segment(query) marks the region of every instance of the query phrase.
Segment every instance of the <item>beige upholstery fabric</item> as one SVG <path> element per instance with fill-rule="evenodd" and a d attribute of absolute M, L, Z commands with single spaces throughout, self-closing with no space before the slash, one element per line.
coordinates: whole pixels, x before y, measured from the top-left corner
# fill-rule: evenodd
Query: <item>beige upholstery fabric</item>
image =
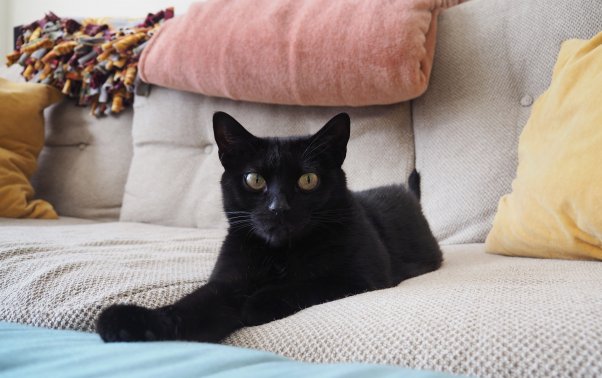
<path fill-rule="evenodd" d="M 225 341 L 230 344 L 273 351 L 300 360 L 325 362 L 344 361 L 363 361 L 394 364 L 485 377 L 561 377 L 574 376 L 593 377 L 602 375 L 602 264 L 595 262 L 515 258 L 486 254 L 481 244 L 444 247 L 445 263 L 438 271 L 406 281 L 394 288 L 364 294 L 306 309 L 290 317 L 261 326 L 240 330 Z M 205 282 L 211 270 L 224 231 L 168 228 L 159 226 L 125 223 L 53 227 L 0 227 L 0 319 L 52 327 L 93 331 L 93 322 L 103 306 L 119 302 L 132 302 L 148 306 L 159 306 L 173 301 Z"/>
<path fill-rule="evenodd" d="M 131 108 L 117 116 L 111 116 L 98 119 L 89 114 L 90 109 L 75 106 L 75 101 L 67 99 L 45 111 L 46 126 L 46 142 L 38 160 L 38 170 L 31 179 L 37 196 L 46 200 L 52 204 L 59 215 L 99 220 L 118 220 L 126 181 L 132 155 L 132 139 L 131 134 L 133 113 Z M 15 81 L 23 80 L 19 75 L 20 67 L 14 66 L 7 68 L 3 67 L 0 71 L 0 75 Z"/>
<path fill-rule="evenodd" d="M 223 170 L 218 158 L 213 136 L 212 116 L 215 111 L 226 111 L 257 136 L 280 136 L 309 134 L 317 131 L 333 116 L 345 110 L 351 115 L 352 129 L 345 167 L 351 189 L 363 189 L 379 185 L 405 182 L 413 166 L 414 159 L 409 107 L 409 103 L 361 108 L 326 108 L 265 105 L 214 98 L 161 88 L 153 86 L 149 98 L 140 97 L 136 100 L 133 132 L 134 144 L 134 157 L 127 182 L 121 220 L 176 226 L 205 228 L 223 226 L 225 221 L 222 212 L 219 183 Z"/>
<path fill-rule="evenodd" d="M 94 330 L 94 321 L 102 307 L 114 302 L 131 301 L 154 307 L 171 302 L 203 284 L 209 276 L 222 240 L 224 231 L 218 230 L 179 229 L 147 225 L 114 222 L 98 224 L 48 227 L 8 226 L 0 227 L 0 319 L 54 328 L 66 328 L 90 331 Z"/>
<path fill-rule="evenodd" d="M 423 209 L 437 238 L 444 243 L 483 242 L 490 229 L 499 198 L 509 192 L 516 170 L 518 137 L 530 113 L 532 103 L 548 86 L 561 41 L 571 38 L 590 38 L 602 29 L 602 3 L 598 0 L 554 1 L 544 0 L 474 0 L 442 12 L 440 19 L 437 46 L 430 86 L 427 93 L 413 103 L 413 111 L 416 146 L 416 165 L 422 176 Z"/>
<path fill-rule="evenodd" d="M 17 226 L 30 227 L 34 228 L 42 226 L 61 226 L 72 225 L 89 224 L 93 224 L 98 223 L 98 221 L 85 219 L 81 218 L 65 217 L 62 216 L 57 219 L 22 219 L 6 218 L 0 217 L 0 226 Z"/>

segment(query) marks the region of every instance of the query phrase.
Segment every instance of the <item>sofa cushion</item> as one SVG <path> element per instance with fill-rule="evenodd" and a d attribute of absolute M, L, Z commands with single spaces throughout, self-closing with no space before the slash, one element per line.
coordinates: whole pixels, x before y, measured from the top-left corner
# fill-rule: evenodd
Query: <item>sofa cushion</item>
<path fill-rule="evenodd" d="M 358 361 L 383 363 L 485 377 L 600 376 L 602 372 L 602 325 L 599 318 L 602 308 L 602 264 L 595 262 L 514 258 L 484 253 L 484 245 L 459 245 L 443 247 L 445 262 L 438 271 L 408 280 L 393 288 L 359 295 L 309 308 L 287 318 L 260 326 L 243 329 L 230 336 L 224 343 L 276 352 L 295 359 L 316 362 Z M 186 229 L 127 223 L 51 227 L 0 227 L 0 319 L 50 327 L 93 331 L 95 319 L 103 307 L 118 302 L 157 307 L 172 302 L 205 282 L 213 266 L 224 232 L 219 230 Z"/>
<path fill-rule="evenodd" d="M 56 219 L 57 215 L 51 204 L 41 199 L 34 199 L 34 190 L 30 182 L 30 178 L 36 169 L 38 156 L 44 145 L 44 121 L 43 112 L 46 107 L 60 101 L 62 96 L 58 90 L 48 85 L 28 83 L 18 83 L 0 78 L 0 216 L 16 218 L 35 218 Z"/>
<path fill-rule="evenodd" d="M 31 178 L 37 197 L 45 199 L 52 203 L 59 216 L 64 216 L 102 220 L 118 220 L 127 176 L 132 157 L 132 139 L 131 135 L 133 114 L 131 109 L 126 110 L 118 115 L 101 118 L 96 118 L 89 113 L 90 109 L 77 107 L 73 100 L 65 99 L 60 103 L 45 110 L 46 130 L 46 141 L 38 160 L 38 169 Z M 16 66 L 8 68 L 0 66 L 0 76 L 23 81 L 19 75 L 20 67 Z"/>
<path fill-rule="evenodd" d="M 419 96 L 427 88 L 435 45 L 437 15 L 442 8 L 454 5 L 460 0 L 414 0 L 375 2 L 371 0 L 340 1 L 304 0 L 243 0 L 233 1 L 216 0 L 197 2 L 191 5 L 186 13 L 167 22 L 148 43 L 140 59 L 140 75 L 143 80 L 162 86 L 214 96 L 255 102 L 297 105 L 360 106 L 397 103 Z"/>
<path fill-rule="evenodd" d="M 563 43 L 550 87 L 534 104 L 532 114 L 520 137 L 518 174 L 512 185 L 513 191 L 500 200 L 493 227 L 486 240 L 486 245 L 489 252 L 521 256 L 576 259 L 602 259 L 602 168 L 602 108 L 599 103 L 602 98 L 602 32 L 589 41 L 571 40 Z"/>
<path fill-rule="evenodd" d="M 422 176 L 423 209 L 437 238 L 444 243 L 483 242 L 490 229 L 500 196 L 509 192 L 516 171 L 518 137 L 529 116 L 533 99 L 539 96 L 549 85 L 553 66 L 562 41 L 573 38 L 589 39 L 599 31 L 602 18 L 602 7 L 599 0 L 554 1 L 544 0 L 473 0 L 444 11 L 440 17 L 438 40 L 430 86 L 426 93 L 413 104 L 416 151 L 416 165 Z"/>
<path fill-rule="evenodd" d="M 38 195 L 52 202 L 60 216 L 66 216 L 98 220 L 118 220 L 127 176 L 132 157 L 132 138 L 131 134 L 133 114 L 132 109 L 127 109 L 118 115 L 97 118 L 90 114 L 90 110 L 76 106 L 72 100 L 65 100 L 46 110 L 46 142 L 39 159 L 39 169 L 31 180 Z"/>
<path fill-rule="evenodd" d="M 27 323 L 39 326 L 90 331 L 94 331 L 94 322 L 101 308 L 109 304 L 125 300 L 132 300 L 152 307 L 156 307 L 181 297 L 206 281 L 211 271 L 225 231 L 176 228 L 120 222 L 47 227 L 33 223 L 29 225 L 1 225 L 0 230 L 0 320 Z"/>
<path fill-rule="evenodd" d="M 405 182 L 413 166 L 413 137 L 408 103 L 360 108 L 301 107 L 257 104 L 210 97 L 153 86 L 149 97 L 138 97 L 134 106 L 135 112 L 133 133 L 134 143 L 134 155 L 125 191 L 121 220 L 186 227 L 221 227 L 225 225 L 225 218 L 222 213 L 221 194 L 219 182 L 223 173 L 213 135 L 212 118 L 214 111 L 225 111 L 233 116 L 250 131 L 258 136 L 282 136 L 314 133 L 338 112 L 347 111 L 351 117 L 351 137 L 344 166 L 351 189 L 363 189 L 379 185 Z"/>

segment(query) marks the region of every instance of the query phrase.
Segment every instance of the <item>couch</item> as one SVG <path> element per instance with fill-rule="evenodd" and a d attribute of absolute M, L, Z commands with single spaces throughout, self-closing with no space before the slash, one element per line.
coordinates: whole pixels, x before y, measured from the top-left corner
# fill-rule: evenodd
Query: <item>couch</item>
<path fill-rule="evenodd" d="M 431 84 L 425 94 L 412 101 L 393 105 L 358 108 L 329 108 L 282 106 L 238 102 L 156 87 L 137 98 L 133 109 L 117 117 L 95 119 L 66 100 L 46 111 L 47 140 L 33 182 L 38 196 L 51 202 L 61 216 L 59 220 L 0 219 L 0 320 L 53 328 L 94 332 L 94 322 L 102 308 L 114 303 L 132 303 L 153 307 L 163 306 L 206 282 L 225 233 L 218 186 L 221 171 L 211 131 L 211 114 L 217 110 L 227 111 L 257 135 L 305 134 L 317 130 L 330 116 L 345 110 L 352 116 L 352 136 L 345 166 L 352 190 L 403 181 L 414 167 L 422 174 L 422 208 L 444 252 L 444 265 L 437 271 L 402 282 L 399 286 L 311 307 L 289 317 L 260 326 L 241 329 L 223 341 L 227 344 L 269 351 L 304 362 L 369 362 L 483 377 L 593 377 L 602 375 L 602 265 L 598 262 L 508 257 L 486 253 L 483 242 L 491 226 L 499 198 L 510 191 L 516 169 L 518 137 L 528 118 L 533 101 L 547 88 L 561 41 L 572 38 L 589 38 L 602 29 L 602 4 L 597 0 L 472 0 L 441 13 Z M 3 74 L 15 76 L 14 69 Z"/>

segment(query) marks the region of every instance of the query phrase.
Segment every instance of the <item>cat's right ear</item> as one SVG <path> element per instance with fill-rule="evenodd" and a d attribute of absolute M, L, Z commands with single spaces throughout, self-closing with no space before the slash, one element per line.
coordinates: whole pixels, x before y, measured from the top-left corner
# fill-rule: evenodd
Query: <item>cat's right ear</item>
<path fill-rule="evenodd" d="M 311 137 L 309 146 L 314 148 L 307 153 L 310 155 L 315 151 L 315 155 L 320 154 L 330 156 L 335 165 L 340 167 L 345 159 L 347 148 L 347 144 L 350 137 L 350 116 L 346 113 L 340 113 L 328 121 L 324 127 Z M 318 148 L 315 146 L 321 146 Z"/>
<path fill-rule="evenodd" d="M 231 116 L 224 112 L 216 112 L 213 116 L 213 127 L 215 140 L 218 146 L 219 152 L 219 157 L 224 167 L 230 166 L 235 158 L 239 159 L 244 151 L 250 147 L 257 138 L 250 133 L 237 121 Z"/>

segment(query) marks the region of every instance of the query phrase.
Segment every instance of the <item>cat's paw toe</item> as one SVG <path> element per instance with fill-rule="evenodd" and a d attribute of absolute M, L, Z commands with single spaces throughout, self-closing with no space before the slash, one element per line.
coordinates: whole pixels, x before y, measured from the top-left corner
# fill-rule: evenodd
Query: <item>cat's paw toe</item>
<path fill-rule="evenodd" d="M 175 328 L 167 315 L 158 310 L 154 310 L 132 305 L 114 305 L 103 310 L 96 322 L 96 329 L 103 341 L 107 342 L 150 341 L 175 339 Z"/>

